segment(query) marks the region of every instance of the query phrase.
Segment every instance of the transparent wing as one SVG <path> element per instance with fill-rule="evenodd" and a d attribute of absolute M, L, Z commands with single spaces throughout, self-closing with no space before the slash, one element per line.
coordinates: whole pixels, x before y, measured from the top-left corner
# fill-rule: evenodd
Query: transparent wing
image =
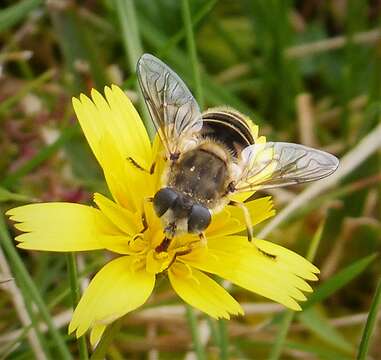
<path fill-rule="evenodd" d="M 137 64 L 137 74 L 144 98 L 155 126 L 171 159 L 175 159 L 180 153 L 183 141 L 190 137 L 201 130 L 203 122 L 198 104 L 185 84 L 176 73 L 160 60 L 152 55 L 148 54 L 142 55 Z"/>
<path fill-rule="evenodd" d="M 235 192 L 238 192 L 279 187 L 318 180 L 328 176 L 334 172 L 338 167 L 339 161 L 336 157 L 326 152 L 300 145 L 291 143 L 275 142 L 270 142 L 265 144 L 256 144 L 248 146 L 242 151 L 239 166 L 243 170 L 236 181 L 234 188 Z"/>

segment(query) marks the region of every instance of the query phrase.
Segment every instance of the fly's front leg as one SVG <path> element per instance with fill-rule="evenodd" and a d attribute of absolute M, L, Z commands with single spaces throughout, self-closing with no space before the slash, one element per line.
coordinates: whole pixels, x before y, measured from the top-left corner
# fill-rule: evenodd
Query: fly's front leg
<path fill-rule="evenodd" d="M 201 232 L 199 235 L 199 243 L 201 247 L 206 248 L 207 246 L 207 239 L 204 233 L 205 232 Z"/>
<path fill-rule="evenodd" d="M 153 162 L 149 170 L 146 169 L 142 166 L 134 159 L 132 157 L 128 157 L 127 160 L 138 169 L 147 173 L 151 175 L 154 173 L 156 165 L 156 162 Z"/>
<path fill-rule="evenodd" d="M 173 265 L 179 255 L 180 256 L 186 255 L 190 253 L 191 253 L 191 249 L 186 249 L 188 250 L 184 250 L 176 252 L 168 265 L 163 271 L 165 271 L 169 269 L 171 265 Z"/>
<path fill-rule="evenodd" d="M 191 253 L 193 249 L 195 244 L 199 244 L 201 247 L 206 248 L 207 246 L 207 240 L 204 233 L 203 232 L 199 234 L 199 240 L 192 241 L 187 244 L 188 248 L 186 249 L 180 250 L 176 252 L 168 265 L 164 271 L 168 270 L 170 267 L 176 260 L 178 256 L 183 256 Z M 157 251 L 162 249 L 157 249 L 160 247 L 162 247 L 165 242 L 169 238 L 165 238 L 162 243 L 156 248 L 156 252 Z M 165 247 L 168 248 L 168 246 Z"/>

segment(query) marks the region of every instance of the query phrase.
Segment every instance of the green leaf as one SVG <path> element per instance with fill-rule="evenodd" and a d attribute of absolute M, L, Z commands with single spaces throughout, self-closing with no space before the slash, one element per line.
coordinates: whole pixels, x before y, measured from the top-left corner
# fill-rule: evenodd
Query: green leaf
<path fill-rule="evenodd" d="M 19 22 L 33 10 L 39 6 L 42 2 L 42 0 L 25 0 L 13 5 L 8 7 L 0 11 L 0 33 L 8 29 Z"/>
<path fill-rule="evenodd" d="M 381 279 L 378 285 L 372 302 L 367 320 L 362 336 L 359 348 L 357 359 L 360 360 L 366 360 L 369 347 L 370 339 L 374 330 L 377 318 L 378 311 L 381 303 Z"/>
<path fill-rule="evenodd" d="M 298 318 L 301 323 L 313 333 L 328 344 L 330 344 L 346 352 L 351 353 L 354 349 L 351 343 L 348 342 L 343 336 L 343 335 L 330 325 L 325 316 L 319 312 L 315 308 L 311 308 L 303 312 L 298 315 Z"/>
<path fill-rule="evenodd" d="M 321 302 L 337 291 L 342 288 L 346 285 L 352 280 L 362 273 L 377 256 L 377 254 L 372 254 L 361 259 L 353 263 L 342 270 L 319 286 L 317 290 L 309 297 L 308 301 L 303 304 L 303 309 L 306 309 L 317 303 Z"/>

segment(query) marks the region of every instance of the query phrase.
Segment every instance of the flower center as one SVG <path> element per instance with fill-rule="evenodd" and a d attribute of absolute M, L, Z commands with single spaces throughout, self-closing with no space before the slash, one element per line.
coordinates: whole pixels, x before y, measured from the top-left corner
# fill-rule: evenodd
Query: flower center
<path fill-rule="evenodd" d="M 147 230 L 134 236 L 134 240 L 130 240 L 129 246 L 133 252 L 133 256 L 136 256 L 135 265 L 136 267 L 141 268 L 145 267 L 146 271 L 155 274 L 166 271 L 177 261 L 181 261 L 181 257 L 192 253 L 199 252 L 195 250 L 207 249 L 204 244 L 193 236 L 187 235 L 177 237 L 170 239 L 165 237 L 161 228 L 154 231 L 149 226 Z"/>

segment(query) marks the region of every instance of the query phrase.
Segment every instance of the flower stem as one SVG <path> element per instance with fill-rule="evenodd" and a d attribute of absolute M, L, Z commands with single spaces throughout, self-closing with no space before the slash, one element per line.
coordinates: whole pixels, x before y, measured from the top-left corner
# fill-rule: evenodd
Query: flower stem
<path fill-rule="evenodd" d="M 78 275 L 75 255 L 72 253 L 67 253 L 67 264 L 71 291 L 72 305 L 74 310 L 80 299 L 80 289 L 78 279 Z M 89 358 L 88 355 L 86 340 L 85 336 L 81 336 L 77 341 L 78 346 L 79 350 L 79 358 L 82 360 L 86 360 Z"/>
<path fill-rule="evenodd" d="M 228 360 L 229 358 L 229 339 L 226 320 L 222 319 L 221 318 L 218 322 L 219 340 L 219 346 L 220 350 L 219 357 L 220 360 Z"/>
<path fill-rule="evenodd" d="M 189 56 L 191 61 L 193 77 L 195 89 L 195 97 L 201 109 L 203 108 L 204 102 L 202 87 L 200 72 L 198 64 L 197 53 L 194 37 L 189 0 L 182 0 L 182 12 L 185 30 Z"/>
<path fill-rule="evenodd" d="M 195 352 L 198 360 L 205 360 L 206 358 L 204 349 L 199 336 L 197 325 L 197 320 L 192 307 L 188 305 L 186 305 L 186 316 L 188 323 L 188 325 L 191 331 L 192 338 L 194 349 Z"/>

